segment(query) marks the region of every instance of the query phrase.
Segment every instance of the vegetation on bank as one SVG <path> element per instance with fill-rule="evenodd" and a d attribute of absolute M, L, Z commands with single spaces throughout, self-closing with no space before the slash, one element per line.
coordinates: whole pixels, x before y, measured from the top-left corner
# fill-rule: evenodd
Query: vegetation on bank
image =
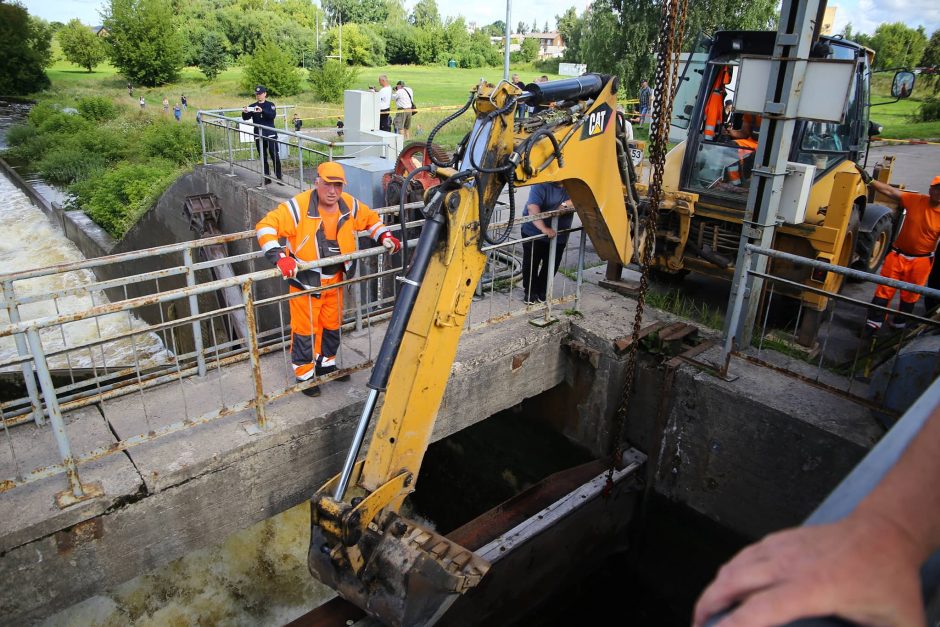
<path fill-rule="evenodd" d="M 27 164 L 47 181 L 68 188 L 72 195 L 69 209 L 81 208 L 111 235 L 119 239 L 154 203 L 185 167 L 190 167 L 201 155 L 199 133 L 194 123 L 177 123 L 169 115 L 153 114 L 114 103 L 110 98 L 99 96 L 72 98 L 43 99 L 32 108 L 27 123 L 12 127 L 6 136 L 9 147 L 5 156 Z"/>

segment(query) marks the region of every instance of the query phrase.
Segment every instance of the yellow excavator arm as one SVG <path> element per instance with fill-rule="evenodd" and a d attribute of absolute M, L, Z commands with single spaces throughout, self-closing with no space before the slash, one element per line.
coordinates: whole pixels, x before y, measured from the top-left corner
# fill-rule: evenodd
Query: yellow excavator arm
<path fill-rule="evenodd" d="M 616 79 L 597 74 L 528 86 L 524 92 L 509 82 L 477 85 L 465 109 L 472 105 L 477 120 L 452 163 L 435 170 L 442 183 L 426 192 L 426 221 L 401 287 L 392 317 L 368 384 L 370 392 L 342 472 L 321 487 L 312 499 L 311 541 L 308 561 L 311 572 L 345 598 L 391 626 L 433 624 L 457 596 L 477 584 L 490 567 L 485 560 L 427 528 L 398 514 L 404 499 L 414 490 L 475 289 L 485 267 L 486 255 L 481 251 L 499 195 L 505 187 L 557 181 L 564 185 L 600 257 L 626 265 L 633 256 L 632 217 L 636 212 L 626 143 L 616 108 Z M 372 415 L 381 393 L 385 399 L 363 461 L 357 459 Z M 515 121 L 515 109 L 522 103 L 554 107 L 546 113 Z"/>

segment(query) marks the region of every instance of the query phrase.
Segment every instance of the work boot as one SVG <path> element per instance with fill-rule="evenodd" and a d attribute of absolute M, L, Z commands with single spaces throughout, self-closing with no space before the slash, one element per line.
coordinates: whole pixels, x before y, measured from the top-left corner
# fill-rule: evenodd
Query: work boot
<path fill-rule="evenodd" d="M 316 397 L 320 396 L 321 392 L 318 385 L 313 386 L 309 387 L 302 390 L 303 394 L 309 397 Z M 300 380 L 296 380 L 297 384 L 304 382 Z"/>
<path fill-rule="evenodd" d="M 878 329 L 876 326 L 866 323 L 862 328 L 859 334 L 859 337 L 864 340 L 871 339 L 876 333 Z"/>
<path fill-rule="evenodd" d="M 319 364 L 315 366 L 315 370 L 317 377 L 321 377 L 332 373 L 338 370 L 337 366 L 333 365 L 327 366 L 320 366 Z M 337 378 L 336 381 L 343 382 L 349 381 L 351 377 L 348 373 L 342 376 Z"/>

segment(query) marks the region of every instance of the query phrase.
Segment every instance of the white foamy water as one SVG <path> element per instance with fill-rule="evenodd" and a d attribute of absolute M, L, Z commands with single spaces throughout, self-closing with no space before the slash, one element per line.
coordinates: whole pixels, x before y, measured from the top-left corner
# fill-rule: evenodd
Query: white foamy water
<path fill-rule="evenodd" d="M 60 232 L 20 189 L 4 176 L 0 177 L 0 269 L 4 274 L 85 259 L 77 247 Z M 101 346 L 79 349 L 49 359 L 50 367 L 58 369 L 100 367 L 133 366 L 135 344 L 141 366 L 152 366 L 167 362 L 172 357 L 155 333 L 141 333 L 133 337 L 107 343 Z M 146 324 L 125 312 L 72 323 L 40 331 L 44 349 L 47 354 L 62 348 L 80 346 L 95 339 L 112 336 L 133 329 L 146 329 Z M 24 320 L 80 311 L 109 302 L 100 291 L 93 296 L 86 294 L 60 297 L 20 306 L 20 317 Z M 18 297 L 51 292 L 95 283 L 95 276 L 89 269 L 16 282 L 14 286 Z M 0 341 L 0 361 L 17 356 L 14 338 L 4 336 Z M 5 308 L 0 308 L 0 323 L 9 323 L 9 317 Z"/>
<path fill-rule="evenodd" d="M 162 568 L 135 578 L 102 595 L 96 596 L 53 615 L 43 623 L 44 627 L 113 627 L 132 625 L 143 627 L 205 625 L 268 626 L 284 625 L 335 596 L 334 592 L 312 577 L 307 568 L 306 557 L 309 540 L 309 503 L 302 503 L 292 509 L 231 536 L 218 547 L 196 551 L 168 564 Z"/>

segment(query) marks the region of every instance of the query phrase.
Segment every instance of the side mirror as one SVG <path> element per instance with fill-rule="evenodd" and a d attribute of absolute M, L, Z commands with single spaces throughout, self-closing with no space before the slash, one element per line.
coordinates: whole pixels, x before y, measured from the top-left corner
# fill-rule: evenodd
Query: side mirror
<path fill-rule="evenodd" d="M 883 126 L 875 122 L 870 120 L 869 122 L 868 135 L 869 137 L 873 137 L 879 135 L 883 132 Z"/>
<path fill-rule="evenodd" d="M 907 71 L 900 71 L 895 74 L 892 84 L 891 91 L 892 97 L 902 99 L 910 96 L 913 90 L 915 82 L 915 76 L 913 72 Z"/>

